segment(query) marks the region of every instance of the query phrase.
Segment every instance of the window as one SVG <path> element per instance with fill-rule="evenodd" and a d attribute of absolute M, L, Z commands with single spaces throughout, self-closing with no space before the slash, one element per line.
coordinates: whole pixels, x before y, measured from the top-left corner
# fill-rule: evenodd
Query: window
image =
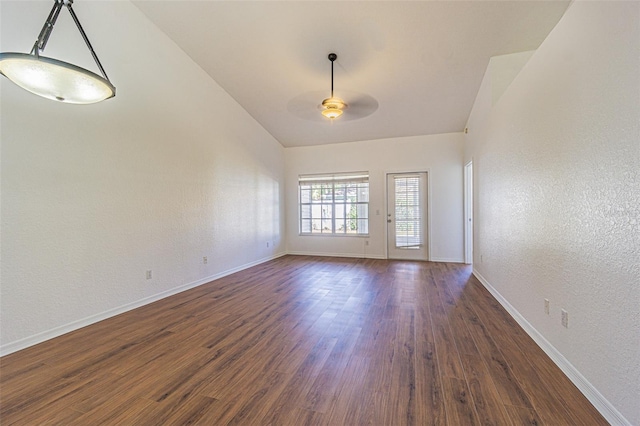
<path fill-rule="evenodd" d="M 360 173 L 348 173 L 321 175 L 299 175 L 300 234 L 357 235 L 368 235 L 368 227 L 369 177 L 367 172 Z"/>

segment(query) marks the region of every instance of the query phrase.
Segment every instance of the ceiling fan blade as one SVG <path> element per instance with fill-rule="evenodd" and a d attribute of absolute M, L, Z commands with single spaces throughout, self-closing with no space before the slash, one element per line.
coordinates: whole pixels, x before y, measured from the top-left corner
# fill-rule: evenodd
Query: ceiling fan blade
<path fill-rule="evenodd" d="M 303 93 L 290 100 L 287 104 L 287 110 L 293 115 L 302 119 L 319 122 L 329 121 L 319 112 L 323 110 L 322 101 L 330 96 L 326 90 L 317 90 Z M 378 103 L 372 96 L 356 92 L 340 90 L 335 90 L 335 96 L 343 100 L 347 106 L 341 116 L 335 119 L 336 122 L 357 120 L 368 116 L 374 113 L 378 108 Z"/>
<path fill-rule="evenodd" d="M 320 122 L 328 119 L 321 115 L 318 108 L 321 107 L 322 100 L 329 96 L 327 90 L 317 90 L 303 93 L 290 100 L 287 104 L 287 111 L 299 118 L 307 120 Z"/>
<path fill-rule="evenodd" d="M 343 115 L 344 115 L 346 120 L 354 120 L 363 118 L 373 114 L 378 109 L 379 105 L 377 101 L 372 96 L 365 94 L 361 94 L 352 92 L 346 102 L 348 104 L 348 108 Z"/>

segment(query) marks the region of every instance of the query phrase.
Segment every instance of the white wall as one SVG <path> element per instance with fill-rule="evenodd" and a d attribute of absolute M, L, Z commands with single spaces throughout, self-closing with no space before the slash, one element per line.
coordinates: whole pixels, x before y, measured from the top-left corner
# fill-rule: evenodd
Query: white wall
<path fill-rule="evenodd" d="M 463 262 L 463 209 L 462 205 L 463 175 L 463 133 L 437 135 L 408 137 L 285 149 L 286 179 L 286 197 L 287 249 L 288 253 L 381 258 L 386 258 L 385 241 L 386 223 L 385 174 L 391 172 L 429 171 L 431 242 L 431 260 Z M 307 236 L 299 235 L 297 180 L 300 174 L 346 172 L 367 170 L 370 174 L 369 237 Z"/>
<path fill-rule="evenodd" d="M 495 106 L 491 107 L 491 75 L 495 70 L 489 67 L 468 123 L 465 157 L 474 160 L 475 214 L 474 270 L 536 339 L 613 424 L 640 424 L 640 149 L 640 2 L 574 2 L 552 33 L 529 60 Z M 561 327 L 561 307 L 569 312 L 569 328 Z M 544 297 L 551 301 L 550 315 L 544 314 Z"/>
<path fill-rule="evenodd" d="M 284 148 L 129 2 L 76 2 L 74 8 L 117 90 L 116 98 L 90 106 L 66 105 L 39 98 L 1 78 L 1 352 L 7 353 L 232 271 L 273 257 L 284 252 Z M 53 2 L 1 2 L 1 51 L 29 51 Z M 88 52 L 67 13 L 63 10 L 45 53 L 50 56 Z M 65 43 L 66 32 L 81 44 Z M 145 270 L 152 270 L 152 280 L 145 280 Z M 96 70 L 89 57 L 86 66 Z"/>

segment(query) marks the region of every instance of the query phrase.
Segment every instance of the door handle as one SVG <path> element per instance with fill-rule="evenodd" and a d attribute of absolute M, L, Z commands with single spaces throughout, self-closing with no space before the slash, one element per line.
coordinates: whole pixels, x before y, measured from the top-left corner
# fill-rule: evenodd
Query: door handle
<path fill-rule="evenodd" d="M 393 221 L 390 219 L 388 219 L 387 222 L 390 223 Z"/>

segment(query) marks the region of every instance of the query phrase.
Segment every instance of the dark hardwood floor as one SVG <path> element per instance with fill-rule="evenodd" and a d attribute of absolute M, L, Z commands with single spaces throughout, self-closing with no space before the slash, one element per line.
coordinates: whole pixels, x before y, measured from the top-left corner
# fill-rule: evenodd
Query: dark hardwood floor
<path fill-rule="evenodd" d="M 5 425 L 180 425 L 191 424 L 214 425 L 234 424 L 247 425 L 431 425 L 595 425 L 608 424 L 572 384 L 472 275 L 470 266 L 442 263 L 285 256 L 1 358 L 0 363 L 0 424 Z"/>

